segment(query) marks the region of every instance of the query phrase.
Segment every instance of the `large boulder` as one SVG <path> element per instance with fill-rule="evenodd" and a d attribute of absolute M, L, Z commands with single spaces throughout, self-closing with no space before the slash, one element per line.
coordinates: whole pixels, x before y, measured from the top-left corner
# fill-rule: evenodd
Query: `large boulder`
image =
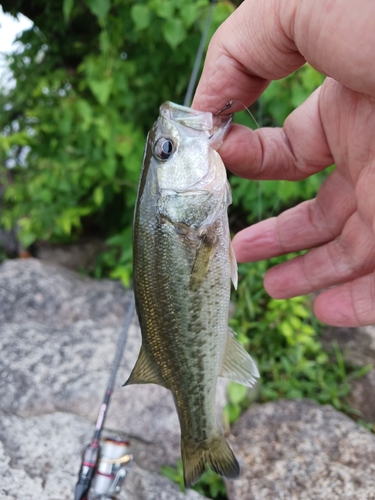
<path fill-rule="evenodd" d="M 4 459 L 2 464 L 0 485 L 13 498 L 36 500 L 58 498 L 62 500 L 70 498 L 79 468 L 80 451 L 91 435 L 108 380 L 117 344 L 131 296 L 118 282 L 108 280 L 96 281 L 57 266 L 44 264 L 34 259 L 8 261 L 0 265 L 0 438 Z M 128 337 L 125 353 L 121 362 L 110 406 L 104 434 L 119 435 L 131 440 L 137 465 L 129 476 L 129 488 L 135 488 L 130 498 L 150 500 L 154 498 L 184 498 L 177 487 L 159 474 L 161 465 L 174 464 L 180 455 L 178 419 L 170 392 L 156 385 L 122 387 L 136 361 L 141 343 L 138 321 L 134 318 Z M 155 486 L 155 496 L 147 496 L 153 482 L 160 485 L 161 491 Z M 16 485 L 21 481 L 25 486 L 25 493 L 16 493 Z M 187 498 L 198 498 L 192 491 Z"/>
<path fill-rule="evenodd" d="M 375 498 L 375 436 L 344 415 L 329 406 L 321 406 L 309 400 L 281 401 L 255 406 L 243 414 L 232 430 L 233 435 L 230 440 L 233 450 L 241 460 L 242 470 L 241 479 L 227 483 L 229 500 L 369 500 Z"/>
<path fill-rule="evenodd" d="M 89 441 L 106 386 L 131 295 L 119 283 L 108 280 L 96 281 L 60 267 L 30 259 L 4 262 L 0 269 L 0 499 L 19 500 L 70 500 L 78 472 L 82 447 Z M 228 482 L 229 500 L 337 500 L 362 500 L 375 498 L 375 437 L 345 416 L 326 406 L 322 407 L 309 401 L 282 401 L 253 407 L 239 419 L 229 440 L 242 465 L 242 474 L 240 480 Z M 131 440 L 135 464 L 124 485 L 121 498 L 136 500 L 197 500 L 202 497 L 192 490 L 185 496 L 178 487 L 160 474 L 160 465 L 173 465 L 180 455 L 178 422 L 171 394 L 163 388 L 155 385 L 121 387 L 135 363 L 140 346 L 140 330 L 134 317 L 112 397 L 104 435 Z M 219 384 L 219 408 L 224 402 L 224 384 Z"/>
<path fill-rule="evenodd" d="M 72 500 L 74 488 L 80 464 L 80 457 L 83 443 L 89 442 L 92 432 L 92 424 L 84 419 L 71 414 L 56 413 L 26 418 L 22 418 L 12 415 L 0 416 L 0 498 L 10 500 Z M 180 492 L 178 487 L 159 474 L 151 471 L 135 463 L 124 484 L 119 499 L 124 500 L 203 500 L 202 496 L 193 491 L 189 491 L 186 495 Z M 152 445 L 148 453 L 153 453 Z"/>
<path fill-rule="evenodd" d="M 101 252 L 105 250 L 106 246 L 104 241 L 96 238 L 84 238 L 75 243 L 63 244 L 55 244 L 45 241 L 38 241 L 33 246 L 33 255 L 42 261 L 52 263 L 72 269 L 77 270 L 83 269 L 88 270 L 94 270 L 97 258 Z"/>
<path fill-rule="evenodd" d="M 351 381 L 351 389 L 348 401 L 351 406 L 358 411 L 360 416 L 368 422 L 375 424 L 375 406 L 374 402 L 375 386 L 375 326 L 365 326 L 367 327 L 349 328 L 336 328 L 332 327 L 325 330 L 322 337 L 323 345 L 328 349 L 332 349 L 333 345 L 338 345 L 345 359 L 349 362 L 358 367 L 368 367 L 368 372 L 363 376 Z"/>

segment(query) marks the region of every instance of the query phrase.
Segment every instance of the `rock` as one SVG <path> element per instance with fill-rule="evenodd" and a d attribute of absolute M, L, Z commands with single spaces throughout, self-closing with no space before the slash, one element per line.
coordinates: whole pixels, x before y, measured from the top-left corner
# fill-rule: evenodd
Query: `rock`
<path fill-rule="evenodd" d="M 125 484 L 122 499 L 157 500 L 204 500 L 204 498 L 193 490 L 189 490 L 184 494 L 180 492 L 177 486 L 158 474 L 151 474 L 135 465 Z"/>
<path fill-rule="evenodd" d="M 66 267 L 75 270 L 83 269 L 92 271 L 95 268 L 96 260 L 99 254 L 105 250 L 106 246 L 103 240 L 92 238 L 90 239 L 82 240 L 76 243 L 64 244 L 53 244 L 49 242 L 43 241 L 36 242 L 33 246 L 33 253 L 35 257 L 42 261 Z"/>
<path fill-rule="evenodd" d="M 9 323 L 22 325 L 26 322 L 35 321 L 47 327 L 56 326 L 63 327 L 84 320 L 92 320 L 99 326 L 121 326 L 130 297 L 119 282 L 107 280 L 96 281 L 58 266 L 43 264 L 35 259 L 24 259 L 20 260 L 9 260 L 0 265 L 0 324 Z"/>
<path fill-rule="evenodd" d="M 375 326 L 366 326 L 368 327 L 352 328 L 342 328 L 330 327 L 325 329 L 321 337 L 321 340 L 325 348 L 332 349 L 333 344 L 337 344 L 347 360 L 356 365 L 361 366 L 370 365 L 375 366 Z"/>
<path fill-rule="evenodd" d="M 324 331 L 321 339 L 323 344 L 326 349 L 331 350 L 334 344 L 338 345 L 344 356 L 347 361 L 359 367 L 369 366 L 370 370 L 367 374 L 360 378 L 351 381 L 351 390 L 348 399 L 348 403 L 359 412 L 360 416 L 368 422 L 375 423 L 375 405 L 373 404 L 375 391 L 375 326 L 369 326 L 357 328 L 328 328 Z"/>
<path fill-rule="evenodd" d="M 240 479 L 227 484 L 229 500 L 276 500 L 280 499 L 297 500 L 354 500 L 375 499 L 375 436 L 330 406 L 322 406 L 307 400 L 298 401 L 281 401 L 260 405 L 256 405 L 245 413 L 234 426 L 230 442 L 236 455 L 240 458 L 242 473 Z"/>
<path fill-rule="evenodd" d="M 92 424 L 75 415 L 60 413 L 46 415 L 24 419 L 13 415 L 0 416 L 0 498 L 5 498 L 11 500 L 71 500 L 76 482 L 80 465 L 80 456 L 82 449 L 82 444 L 89 441 L 92 433 Z M 135 464 L 124 483 L 119 499 L 150 500 L 203 500 L 203 497 L 192 491 L 185 495 L 180 492 L 178 486 L 158 474 L 153 473 Z"/>
<path fill-rule="evenodd" d="M 375 385 L 375 370 L 371 369 L 369 373 L 358 379 L 353 380 L 351 383 L 351 389 L 348 398 L 348 402 L 350 406 L 359 412 L 359 416 L 368 423 L 372 423 L 375 430 L 375 407 L 374 403 Z"/>
<path fill-rule="evenodd" d="M 6 231 L 0 227 L 0 251 L 3 251 L 6 255 L 13 256 L 13 257 L 17 255 L 19 250 L 19 244 L 17 240 L 15 231 Z"/>
<path fill-rule="evenodd" d="M 44 264 L 34 259 L 8 261 L 0 265 L 0 411 L 1 419 L 0 440 L 3 444 L 6 464 L 3 468 L 1 486 L 7 485 L 9 497 L 34 500 L 71 498 L 72 477 L 76 480 L 82 446 L 90 438 L 108 380 L 125 315 L 131 296 L 120 284 L 109 280 L 96 281 L 57 266 Z M 138 324 L 135 317 L 129 333 L 125 354 L 121 362 L 106 422 L 105 435 L 119 435 L 131 440 L 137 465 L 134 475 L 134 500 L 158 498 L 180 498 L 174 485 L 158 474 L 162 465 L 174 465 L 180 454 L 180 433 L 176 411 L 170 392 L 160 386 L 149 385 L 122 387 L 136 361 L 141 342 Z M 66 481 L 49 471 L 55 467 L 50 454 L 46 462 L 42 457 L 49 445 L 54 454 L 61 454 L 61 468 L 67 475 Z M 218 390 L 219 412 L 225 401 L 225 384 L 221 383 Z M 24 495 L 14 493 L 18 478 L 26 485 Z M 23 443 L 29 443 L 35 450 L 32 455 L 20 453 Z M 163 493 L 156 488 L 154 496 L 148 496 L 154 483 L 160 484 Z M 55 490 L 52 485 L 55 481 L 62 486 Z"/>

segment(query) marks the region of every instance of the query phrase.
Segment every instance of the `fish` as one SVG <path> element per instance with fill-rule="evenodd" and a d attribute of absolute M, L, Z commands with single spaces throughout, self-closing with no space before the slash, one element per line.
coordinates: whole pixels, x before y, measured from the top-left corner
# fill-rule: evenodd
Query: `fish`
<path fill-rule="evenodd" d="M 142 343 L 138 359 L 125 385 L 152 383 L 161 385 L 172 392 L 180 424 L 181 434 L 181 449 L 185 486 L 190 487 L 199 479 L 208 463 L 214 472 L 227 478 L 237 478 L 240 472 L 239 465 L 215 418 L 215 395 L 218 376 L 225 377 L 249 387 L 253 386 L 259 376 L 257 366 L 228 326 L 228 316 L 231 282 L 237 287 L 237 262 L 231 244 L 227 208 L 231 201 L 231 193 L 224 165 L 218 151 L 231 125 L 232 115 L 222 116 L 196 110 L 166 101 L 160 108 L 160 114 L 147 136 L 134 216 L 133 235 L 133 285 L 142 338 Z"/>

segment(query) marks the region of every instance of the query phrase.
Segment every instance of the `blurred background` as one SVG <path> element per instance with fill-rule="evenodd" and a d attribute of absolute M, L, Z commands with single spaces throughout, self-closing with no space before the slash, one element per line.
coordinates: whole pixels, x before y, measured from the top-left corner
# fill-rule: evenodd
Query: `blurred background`
<path fill-rule="evenodd" d="M 131 237 L 133 212 L 146 135 L 157 116 L 160 104 L 167 100 L 182 104 L 209 7 L 209 0 L 32 0 L 2 0 L 0 36 L 1 68 L 0 95 L 0 261 L 22 256 L 40 257 L 49 252 L 68 252 L 67 264 L 92 277 L 119 279 L 128 288 L 131 278 Z M 249 394 L 246 388 L 230 383 L 225 417 L 228 426 L 255 400 L 261 402 L 284 398 L 310 398 L 320 403 L 328 403 L 359 421 L 362 417 L 348 402 L 351 380 L 365 374 L 367 368 L 359 368 L 347 361 L 338 345 L 328 346 L 321 340 L 322 327 L 311 314 L 311 297 L 302 297 L 281 301 L 272 300 L 263 289 L 263 275 L 269 267 L 282 259 L 240 266 L 240 286 L 233 295 L 234 311 L 231 324 L 238 333 L 240 340 L 257 360 L 262 377 L 255 393 Z M 274 216 L 303 200 L 312 198 L 328 172 L 324 172 L 300 182 L 274 181 L 248 181 L 229 175 L 233 196 L 229 214 L 231 227 L 234 232 L 259 220 Z M 324 76 L 306 64 L 299 71 L 283 80 L 272 82 L 258 102 L 251 109 L 252 116 L 246 111 L 237 114 L 236 121 L 254 128 L 261 126 L 281 126 L 286 117 L 323 82 Z M 241 2 L 220 0 L 215 7 L 209 37 Z M 82 249 L 74 265 L 68 259 Z M 180 472 L 169 470 L 168 474 L 178 480 Z M 19 33 L 13 44 L 12 30 Z"/>

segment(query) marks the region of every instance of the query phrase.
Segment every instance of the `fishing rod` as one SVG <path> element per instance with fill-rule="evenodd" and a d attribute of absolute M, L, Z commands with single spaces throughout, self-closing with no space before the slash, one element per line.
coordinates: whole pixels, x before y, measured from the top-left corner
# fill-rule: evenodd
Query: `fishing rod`
<path fill-rule="evenodd" d="M 110 495 L 119 491 L 122 482 L 126 475 L 126 468 L 131 464 L 132 458 L 129 452 L 129 443 L 125 441 L 120 441 L 112 439 L 106 439 L 104 444 L 101 450 L 100 441 L 101 435 L 114 386 L 117 372 L 125 347 L 135 308 L 135 301 L 133 292 L 117 347 L 115 357 L 104 398 L 97 417 L 94 434 L 90 443 L 83 452 L 82 461 L 75 490 L 74 500 L 86 500 L 94 478 L 95 477 L 95 492 L 97 496 Z"/>
<path fill-rule="evenodd" d="M 129 329 L 133 316 L 135 308 L 134 294 L 133 293 L 119 340 L 108 384 L 103 401 L 99 411 L 92 439 L 83 452 L 81 465 L 75 489 L 74 500 L 84 500 L 112 498 L 114 494 L 118 493 L 132 463 L 133 458 L 129 451 L 129 445 L 128 441 L 122 441 L 109 438 L 103 440 L 104 444 L 100 443 L 101 435 L 114 385 L 117 372 L 126 344 Z M 210 7 L 199 45 L 184 102 L 184 106 L 190 105 L 204 51 L 205 44 L 212 18 L 213 10 L 217 0 L 210 0 Z"/>
<path fill-rule="evenodd" d="M 184 106 L 190 106 L 192 99 L 193 92 L 195 87 L 198 74 L 203 55 L 206 40 L 211 23 L 214 7 L 218 0 L 210 0 L 210 7 L 205 26 L 203 30 L 195 60 L 184 101 Z"/>

